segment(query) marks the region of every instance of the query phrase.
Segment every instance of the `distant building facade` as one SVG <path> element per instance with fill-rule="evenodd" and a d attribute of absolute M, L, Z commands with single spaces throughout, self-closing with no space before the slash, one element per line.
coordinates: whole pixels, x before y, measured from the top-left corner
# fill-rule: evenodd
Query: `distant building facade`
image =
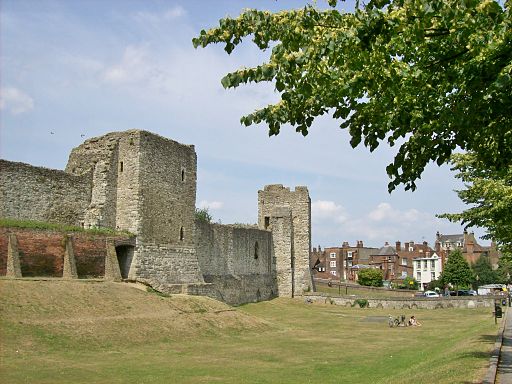
<path fill-rule="evenodd" d="M 450 252 L 456 249 L 460 249 L 465 259 L 470 265 L 475 263 L 482 256 L 488 257 L 493 269 L 498 269 L 498 262 L 501 255 L 493 242 L 490 246 L 483 246 L 479 244 L 475 238 L 474 233 L 465 231 L 461 234 L 444 235 L 437 232 L 436 237 L 436 253 L 441 257 L 443 265 L 449 257 Z"/>
<path fill-rule="evenodd" d="M 341 247 L 327 247 L 323 249 L 319 246 L 312 251 L 310 258 L 311 265 L 317 265 L 314 271 L 314 277 L 326 279 L 333 279 L 345 281 L 357 281 L 357 276 L 358 266 L 363 265 L 368 266 L 371 254 L 376 252 L 378 248 L 366 247 L 360 239 L 355 246 L 351 246 L 348 242 L 343 242 Z"/>
<path fill-rule="evenodd" d="M 407 277 L 415 277 L 414 272 L 413 260 L 417 258 L 426 257 L 430 257 L 434 254 L 434 250 L 428 246 L 427 241 L 420 244 L 413 241 L 405 242 L 403 246 L 400 241 L 396 241 L 395 246 L 391 246 L 387 241 L 384 246 L 370 256 L 369 265 L 378 268 L 382 270 L 384 280 L 395 281 L 403 280 Z"/>

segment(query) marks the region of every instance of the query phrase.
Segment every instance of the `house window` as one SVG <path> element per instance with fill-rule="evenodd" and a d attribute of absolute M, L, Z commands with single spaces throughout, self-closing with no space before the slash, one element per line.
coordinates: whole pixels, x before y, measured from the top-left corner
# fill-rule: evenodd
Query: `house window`
<path fill-rule="evenodd" d="M 353 256 L 353 252 L 351 251 L 347 251 L 347 258 L 352 258 Z"/>
<path fill-rule="evenodd" d="M 330 267 L 335 268 L 336 266 L 336 262 L 337 261 L 333 260 L 331 261 L 330 262 Z"/>
<path fill-rule="evenodd" d="M 417 269 L 420 269 L 421 267 L 421 261 L 417 261 L 416 263 L 417 265 Z"/>
<path fill-rule="evenodd" d="M 124 169 L 124 164 L 122 160 L 120 163 L 120 165 L 119 169 L 121 173 L 122 173 Z"/>
<path fill-rule="evenodd" d="M 408 260 L 406 258 L 402 258 L 402 264 L 403 266 L 407 266 L 408 264 Z"/>
<path fill-rule="evenodd" d="M 460 247 L 462 246 L 461 242 L 457 242 L 457 246 Z"/>
<path fill-rule="evenodd" d="M 415 278 L 419 281 L 421 281 L 421 272 L 417 272 L 417 277 Z"/>
<path fill-rule="evenodd" d="M 270 217 L 266 216 L 264 218 L 264 228 L 267 229 L 268 229 L 268 228 L 270 225 Z"/>
<path fill-rule="evenodd" d="M 431 281 L 436 279 L 435 276 L 435 272 L 431 272 Z"/>
<path fill-rule="evenodd" d="M 180 229 L 180 241 L 183 241 L 184 239 L 184 229 L 182 226 Z"/>
<path fill-rule="evenodd" d="M 336 258 L 336 254 L 337 253 L 334 252 L 330 253 L 330 258 Z"/>
<path fill-rule="evenodd" d="M 431 260 L 431 269 L 435 269 L 435 260 Z"/>
<path fill-rule="evenodd" d="M 351 267 L 352 267 L 353 263 L 352 265 L 352 261 L 349 260 L 348 262 L 348 266 Z"/>
<path fill-rule="evenodd" d="M 185 171 L 183 168 L 181 171 L 181 181 L 184 182 L 185 180 Z"/>
<path fill-rule="evenodd" d="M 336 271 L 330 271 L 330 274 L 334 276 L 336 276 Z"/>
<path fill-rule="evenodd" d="M 259 255 L 259 245 L 257 241 L 255 242 L 254 251 L 254 259 L 258 259 Z"/>
<path fill-rule="evenodd" d="M 423 262 L 423 269 L 427 269 L 428 263 L 427 259 L 426 261 L 425 259 Z"/>
<path fill-rule="evenodd" d="M 402 271 L 401 273 L 401 277 L 404 278 L 408 277 L 407 276 L 407 272 L 406 271 Z"/>

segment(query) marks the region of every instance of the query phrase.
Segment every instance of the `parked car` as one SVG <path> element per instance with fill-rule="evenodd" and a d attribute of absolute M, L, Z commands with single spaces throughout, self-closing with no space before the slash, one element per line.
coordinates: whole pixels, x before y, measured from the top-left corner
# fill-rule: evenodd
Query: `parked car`
<path fill-rule="evenodd" d="M 425 297 L 439 297 L 439 294 L 437 292 L 433 291 L 425 291 L 424 294 Z"/>
<path fill-rule="evenodd" d="M 469 290 L 468 292 L 470 296 L 476 296 L 478 295 L 477 291 L 473 290 Z"/>
<path fill-rule="evenodd" d="M 459 290 L 457 291 L 452 291 L 450 292 L 450 296 L 473 296 L 478 294 L 475 291 L 471 290 Z"/>

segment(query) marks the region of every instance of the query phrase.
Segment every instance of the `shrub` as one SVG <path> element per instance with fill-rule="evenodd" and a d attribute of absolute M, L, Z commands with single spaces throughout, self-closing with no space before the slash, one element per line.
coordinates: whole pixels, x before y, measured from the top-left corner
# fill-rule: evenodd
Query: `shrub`
<path fill-rule="evenodd" d="M 209 209 L 207 207 L 205 208 L 196 208 L 195 212 L 195 216 L 196 220 L 206 223 L 211 223 L 213 219 L 212 215 L 209 213 Z"/>
<path fill-rule="evenodd" d="M 365 286 L 383 287 L 383 276 L 381 270 L 372 268 L 364 269 L 359 271 L 358 276 L 358 284 Z"/>

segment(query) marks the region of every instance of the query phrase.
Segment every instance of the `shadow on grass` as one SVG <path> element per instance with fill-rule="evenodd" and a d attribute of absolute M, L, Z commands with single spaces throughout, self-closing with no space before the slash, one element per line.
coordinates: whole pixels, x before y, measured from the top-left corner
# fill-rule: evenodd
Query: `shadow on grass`
<path fill-rule="evenodd" d="M 479 337 L 479 341 L 484 342 L 494 343 L 496 340 L 496 335 L 482 335 Z"/>

